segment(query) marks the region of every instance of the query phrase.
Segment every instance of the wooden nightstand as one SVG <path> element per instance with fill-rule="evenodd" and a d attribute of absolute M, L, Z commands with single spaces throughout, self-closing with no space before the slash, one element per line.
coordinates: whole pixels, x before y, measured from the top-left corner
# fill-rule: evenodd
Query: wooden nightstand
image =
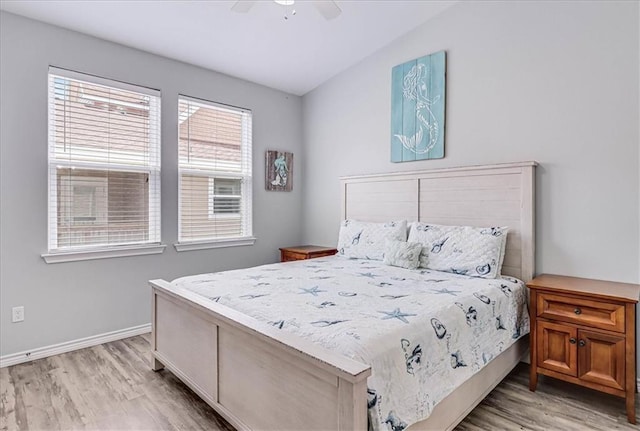
<path fill-rule="evenodd" d="M 636 362 L 635 307 L 640 295 L 640 285 L 610 282 L 554 275 L 541 275 L 526 284 L 530 288 L 531 344 L 531 358 L 530 391 L 536 391 L 538 373 L 625 398 L 628 421 L 635 424 Z"/>
<path fill-rule="evenodd" d="M 286 247 L 280 248 L 281 256 L 281 262 L 309 259 L 333 255 L 337 253 L 337 248 L 308 245 L 303 245 L 305 246 Z"/>

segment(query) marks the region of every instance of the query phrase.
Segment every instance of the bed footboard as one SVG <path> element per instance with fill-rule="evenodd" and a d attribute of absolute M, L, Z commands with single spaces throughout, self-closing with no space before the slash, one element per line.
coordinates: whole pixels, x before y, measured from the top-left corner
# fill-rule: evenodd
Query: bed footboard
<path fill-rule="evenodd" d="M 156 371 L 165 367 L 171 371 L 238 429 L 283 430 L 366 430 L 367 377 L 372 373 L 369 366 L 335 354 L 302 339 L 275 329 L 265 328 L 253 319 L 219 304 L 209 302 L 190 292 L 178 291 L 164 280 L 152 280 L 152 368 Z"/>

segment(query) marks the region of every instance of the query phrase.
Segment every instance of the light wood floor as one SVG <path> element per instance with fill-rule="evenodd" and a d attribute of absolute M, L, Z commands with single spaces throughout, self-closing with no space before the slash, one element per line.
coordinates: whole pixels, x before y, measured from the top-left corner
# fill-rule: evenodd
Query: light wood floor
<path fill-rule="evenodd" d="M 79 429 L 121 430 L 234 430 L 225 421 L 168 371 L 154 372 L 150 370 L 148 336 L 139 336 L 10 367 L 0 369 L 0 430 L 56 430 Z M 528 391 L 528 365 L 521 364 L 459 425 L 458 430 L 639 430 L 625 421 L 624 400 L 553 380 L 541 378 L 536 393 Z"/>

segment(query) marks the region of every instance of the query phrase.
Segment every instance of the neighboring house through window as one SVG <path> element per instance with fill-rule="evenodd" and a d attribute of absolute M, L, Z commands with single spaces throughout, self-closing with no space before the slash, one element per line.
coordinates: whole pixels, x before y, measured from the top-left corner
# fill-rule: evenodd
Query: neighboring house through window
<path fill-rule="evenodd" d="M 218 217 L 225 214 L 231 217 L 241 218 L 242 190 L 242 179 L 233 179 L 217 178 L 209 177 L 209 184 L 208 200 L 209 208 L 209 219 L 214 220 Z"/>
<path fill-rule="evenodd" d="M 160 99 L 158 91 L 50 67 L 49 74 L 49 229 L 48 249 L 51 254 L 78 251 L 116 249 L 124 246 L 160 244 Z"/>
<path fill-rule="evenodd" d="M 208 243 L 212 246 L 253 243 L 252 230 L 252 166 L 251 147 L 252 123 L 251 112 L 247 110 L 180 96 L 179 103 L 179 243 L 176 247 L 181 250 L 181 245 L 189 243 Z"/>

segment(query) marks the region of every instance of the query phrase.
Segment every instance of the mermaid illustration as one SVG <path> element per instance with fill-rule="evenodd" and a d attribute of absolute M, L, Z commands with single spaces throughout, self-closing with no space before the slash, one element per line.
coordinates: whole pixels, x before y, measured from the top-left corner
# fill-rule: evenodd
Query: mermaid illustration
<path fill-rule="evenodd" d="M 274 160 L 273 165 L 274 170 L 275 174 L 275 180 L 271 181 L 271 184 L 275 186 L 280 186 L 285 187 L 287 183 L 288 175 L 288 169 L 284 153 L 278 153 L 278 157 Z"/>
<path fill-rule="evenodd" d="M 418 129 L 413 136 L 409 136 L 401 134 L 393 134 L 402 144 L 404 148 L 416 154 L 426 154 L 434 148 L 438 140 L 439 134 L 439 124 L 430 107 L 438 102 L 442 96 L 438 95 L 430 99 L 428 92 L 427 80 L 428 68 L 423 64 L 418 64 L 413 66 L 409 72 L 404 76 L 403 83 L 403 95 L 405 100 L 416 100 L 416 115 L 418 122 Z M 427 138 L 425 141 L 425 130 L 427 134 Z"/>

